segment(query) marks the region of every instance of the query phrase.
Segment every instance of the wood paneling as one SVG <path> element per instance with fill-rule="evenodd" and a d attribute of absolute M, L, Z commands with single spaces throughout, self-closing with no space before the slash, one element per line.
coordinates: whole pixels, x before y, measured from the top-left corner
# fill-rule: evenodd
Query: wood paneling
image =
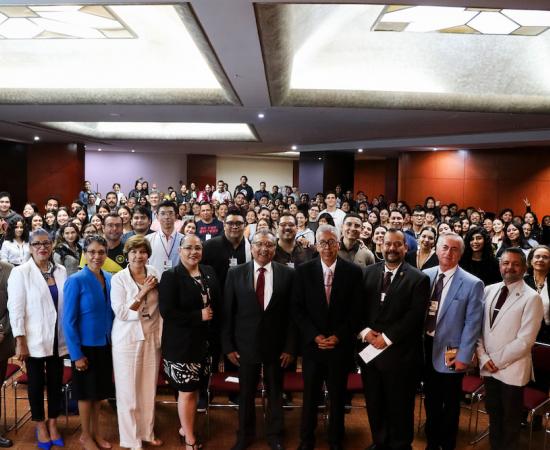
<path fill-rule="evenodd" d="M 27 196 L 29 200 L 35 202 L 41 209 L 45 205 L 47 198 L 51 196 L 57 197 L 62 205 L 69 206 L 78 195 L 82 187 L 84 179 L 84 148 L 83 144 L 66 143 L 54 144 L 31 144 L 28 149 L 27 170 Z M 114 176 L 116 168 L 105 167 L 105 170 L 112 170 Z"/>
<path fill-rule="evenodd" d="M 539 215 L 550 213 L 550 160 L 546 148 L 527 148 L 523 149 L 480 150 L 476 151 L 416 152 L 403 153 L 399 159 L 399 197 L 410 204 L 423 203 L 426 196 L 432 195 L 443 203 L 456 202 L 460 207 L 475 206 L 488 211 L 497 212 L 505 207 L 510 207 L 519 213 L 524 211 L 523 198 L 528 197 L 534 209 Z"/>
<path fill-rule="evenodd" d="M 369 200 L 382 193 L 388 199 L 392 200 L 396 199 L 397 191 L 397 184 L 398 168 L 397 159 L 371 159 L 367 160 L 356 160 L 354 174 L 354 192 L 362 191 L 368 196 Z"/>
<path fill-rule="evenodd" d="M 205 185 L 208 184 L 215 186 L 216 180 L 216 155 L 207 155 L 189 154 L 187 161 L 187 187 L 191 182 L 195 182 L 198 190 L 203 190 Z M 232 189 L 231 185 L 229 189 Z"/>

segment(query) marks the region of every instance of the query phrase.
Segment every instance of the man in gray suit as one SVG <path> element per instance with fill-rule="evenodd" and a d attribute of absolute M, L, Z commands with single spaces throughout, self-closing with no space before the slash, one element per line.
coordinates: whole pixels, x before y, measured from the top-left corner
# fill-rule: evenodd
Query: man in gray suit
<path fill-rule="evenodd" d="M 531 350 L 542 322 L 543 314 L 542 298 L 522 280 L 527 267 L 526 258 L 521 248 L 508 248 L 503 253 L 500 260 L 500 271 L 504 281 L 485 287 L 485 312 L 482 333 L 477 346 L 477 353 L 482 375 L 485 379 L 486 405 L 490 420 L 490 442 L 492 450 L 518 450 L 523 407 L 523 388 L 532 378 L 532 365 Z"/>

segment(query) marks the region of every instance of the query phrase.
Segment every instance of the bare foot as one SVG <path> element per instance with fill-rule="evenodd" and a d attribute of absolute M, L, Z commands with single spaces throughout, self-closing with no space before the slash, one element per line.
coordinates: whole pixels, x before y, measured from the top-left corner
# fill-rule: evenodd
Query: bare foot
<path fill-rule="evenodd" d="M 37 426 L 36 431 L 37 429 L 37 436 L 39 441 L 42 442 L 49 442 L 50 440 L 50 436 L 46 427 L 44 424 L 42 424 Z"/>
<path fill-rule="evenodd" d="M 84 437 L 80 436 L 79 441 L 84 448 L 86 450 L 99 450 L 94 440 L 90 437 Z"/>

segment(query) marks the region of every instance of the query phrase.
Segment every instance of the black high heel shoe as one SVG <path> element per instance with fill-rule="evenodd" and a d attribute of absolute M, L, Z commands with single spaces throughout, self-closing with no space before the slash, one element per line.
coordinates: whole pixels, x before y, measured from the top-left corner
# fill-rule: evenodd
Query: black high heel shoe
<path fill-rule="evenodd" d="M 194 443 L 187 443 L 184 436 L 183 442 L 186 447 L 191 447 L 192 450 L 199 450 L 203 449 L 203 444 L 197 438 Z"/>

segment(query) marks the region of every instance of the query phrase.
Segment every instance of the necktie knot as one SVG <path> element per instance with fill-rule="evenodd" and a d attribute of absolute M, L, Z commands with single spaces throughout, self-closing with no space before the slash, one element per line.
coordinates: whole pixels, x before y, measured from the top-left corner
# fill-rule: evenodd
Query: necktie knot
<path fill-rule="evenodd" d="M 264 267 L 260 267 L 259 269 L 258 267 L 258 271 L 260 274 L 265 273 L 266 269 Z"/>

